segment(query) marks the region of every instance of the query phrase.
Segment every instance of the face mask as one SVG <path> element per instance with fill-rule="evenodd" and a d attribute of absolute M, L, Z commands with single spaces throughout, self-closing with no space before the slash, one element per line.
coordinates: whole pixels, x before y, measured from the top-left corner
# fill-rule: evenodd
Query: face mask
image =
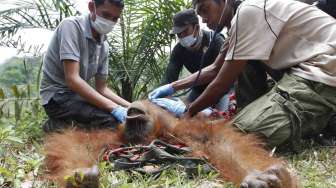
<path fill-rule="evenodd" d="M 112 31 L 114 27 L 116 24 L 116 22 L 114 22 L 99 16 L 96 13 L 96 6 L 94 3 L 94 10 L 93 14 L 97 16 L 96 17 L 95 21 L 91 20 L 92 27 L 100 34 L 106 34 Z"/>
<path fill-rule="evenodd" d="M 186 48 L 190 48 L 191 46 L 195 45 L 195 44 L 198 40 L 199 36 L 197 37 L 192 36 L 194 35 L 195 29 L 194 32 L 190 35 L 183 38 L 179 39 L 180 44 L 184 47 Z"/>
<path fill-rule="evenodd" d="M 197 37 L 194 37 L 193 34 L 190 35 L 183 38 L 179 39 L 180 44 L 184 47 L 189 48 L 195 44 L 197 40 Z"/>
<path fill-rule="evenodd" d="M 112 31 L 114 27 L 116 24 L 117 23 L 104 18 L 97 15 L 96 16 L 96 20 L 94 21 L 92 21 L 92 27 L 100 34 L 106 34 Z"/>

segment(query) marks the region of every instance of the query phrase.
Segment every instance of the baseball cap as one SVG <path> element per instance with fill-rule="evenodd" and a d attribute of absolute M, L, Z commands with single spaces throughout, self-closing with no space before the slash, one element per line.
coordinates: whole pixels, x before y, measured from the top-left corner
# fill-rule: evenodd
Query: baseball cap
<path fill-rule="evenodd" d="M 173 18 L 173 27 L 171 31 L 170 30 L 170 34 L 177 34 L 182 32 L 190 25 L 198 24 L 199 22 L 198 18 L 194 9 L 185 9 L 187 10 L 183 10 L 175 14 Z"/>

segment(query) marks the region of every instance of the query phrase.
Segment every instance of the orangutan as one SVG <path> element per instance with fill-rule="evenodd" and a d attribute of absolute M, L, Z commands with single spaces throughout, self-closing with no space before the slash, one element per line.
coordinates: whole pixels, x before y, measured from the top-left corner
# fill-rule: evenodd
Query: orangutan
<path fill-rule="evenodd" d="M 183 142 L 192 149 L 192 156 L 206 158 L 220 173 L 222 178 L 233 183 L 242 188 L 293 188 L 298 187 L 298 182 L 295 176 L 287 167 L 286 163 L 280 159 L 272 157 L 269 154 L 263 147 L 263 143 L 253 135 L 244 134 L 235 129 L 229 122 L 219 120 L 215 121 L 210 121 L 203 118 L 197 117 L 190 119 L 178 119 L 170 113 L 155 105 L 147 101 L 138 101 L 131 104 L 129 108 L 125 124 L 121 125 L 118 130 L 94 130 L 88 131 L 72 129 L 65 130 L 61 133 L 55 133 L 47 135 L 45 142 L 46 167 L 48 171 L 48 178 L 52 179 L 62 186 L 66 186 L 64 177 L 82 169 L 86 173 L 92 173 L 92 166 L 98 163 L 98 157 L 103 149 L 107 144 L 111 148 L 118 148 L 120 145 L 128 143 L 139 144 L 147 144 L 154 139 L 160 139 L 172 143 Z M 89 187 L 84 185 L 81 187 Z"/>

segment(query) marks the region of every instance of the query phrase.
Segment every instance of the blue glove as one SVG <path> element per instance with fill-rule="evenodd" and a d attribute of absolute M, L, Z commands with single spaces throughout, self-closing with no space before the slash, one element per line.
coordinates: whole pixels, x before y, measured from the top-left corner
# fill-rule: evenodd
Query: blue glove
<path fill-rule="evenodd" d="M 126 119 L 127 114 L 127 110 L 126 108 L 121 106 L 117 106 L 117 107 L 113 109 L 111 113 L 114 118 L 121 123 L 124 123 Z"/>
<path fill-rule="evenodd" d="M 175 91 L 171 84 L 166 84 L 168 85 L 161 86 L 155 89 L 151 92 L 149 93 L 148 98 L 151 100 L 164 97 L 172 95 Z"/>
<path fill-rule="evenodd" d="M 186 105 L 178 98 L 169 99 L 167 98 L 156 98 L 158 99 L 153 99 L 150 101 L 161 107 L 174 114 L 178 117 L 181 117 L 182 115 L 186 110 Z"/>

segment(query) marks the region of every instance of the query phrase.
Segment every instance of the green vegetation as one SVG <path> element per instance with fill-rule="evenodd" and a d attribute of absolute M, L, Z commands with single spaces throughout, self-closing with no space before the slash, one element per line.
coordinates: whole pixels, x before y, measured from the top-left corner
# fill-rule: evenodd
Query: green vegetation
<path fill-rule="evenodd" d="M 6 89 L 5 95 L 9 97 L 13 97 L 13 93 L 9 90 L 15 86 L 25 86 L 30 85 L 31 87 L 34 86 L 33 90 L 30 96 L 31 97 L 35 96 L 36 98 L 38 89 L 37 86 L 39 81 L 38 77 L 42 61 L 41 57 L 29 58 L 19 58 L 15 57 L 0 66 L 0 88 Z"/>
<path fill-rule="evenodd" d="M 142 98 L 155 86 L 159 83 L 169 55 L 172 39 L 169 34 L 172 23 L 171 19 L 173 14 L 186 7 L 190 6 L 190 1 L 184 0 L 124 0 L 126 6 L 121 17 L 118 25 L 108 37 L 108 42 L 110 45 L 110 54 L 109 65 L 110 69 L 109 84 L 114 91 L 121 96 L 130 101 Z M 52 0 L 16 1 L 8 1 L 8 4 L 13 4 L 14 8 L 2 11 L 0 11 L 0 46 L 14 47 L 24 52 L 27 47 L 24 42 L 13 37 L 18 30 L 25 28 L 43 28 L 53 30 L 65 17 L 81 14 L 75 10 L 72 0 L 60 0 L 56 1 Z M 34 55 L 38 52 L 38 48 L 28 47 Z"/>
<path fill-rule="evenodd" d="M 39 104 L 39 98 L 37 92 L 40 76 L 41 58 L 37 57 L 26 59 L 14 58 L 7 64 L 0 66 L 0 187 L 19 187 L 24 183 L 32 184 L 32 187 L 55 187 L 52 183 L 43 180 L 44 171 L 43 164 L 43 134 L 41 127 L 46 118 L 42 108 Z M 108 38 L 111 48 L 109 85 L 119 94 L 129 100 L 134 100 L 144 97 L 151 89 L 157 85 L 160 79 L 169 54 L 171 39 L 168 34 L 171 24 L 171 17 L 173 13 L 191 5 L 185 0 L 125 0 L 127 6 L 120 21 L 120 25 Z M 68 16 L 79 14 L 74 8 L 71 0 L 27 0 L 21 1 L 9 0 L 5 3 L 14 4 L 13 8 L 0 12 L 0 45 L 14 47 L 20 50 L 25 46 L 14 38 L 15 33 L 22 28 L 41 28 L 54 29 L 62 19 Z M 303 187 L 313 188 L 317 187 L 326 188 L 336 187 L 336 149 L 332 147 L 321 147 L 308 140 L 303 150 L 298 154 L 283 154 L 293 169 L 297 170 L 302 183 Z M 107 164 L 101 162 L 100 167 L 102 171 L 101 182 L 102 187 L 233 187 L 219 179 L 217 173 L 203 174 L 194 179 L 190 179 L 179 169 L 173 169 L 166 172 L 157 179 L 138 175 L 130 176 L 126 172 L 111 173 Z"/>
<path fill-rule="evenodd" d="M 16 122 L 15 118 L 0 118 L 0 187 L 19 187 L 23 182 L 34 183 L 34 187 L 54 187 L 52 182 L 44 181 L 43 178 L 44 171 L 43 164 L 43 134 L 40 128 L 45 116 L 40 107 L 39 113 L 34 115 L 29 111 L 24 111 L 20 120 Z M 304 149 L 298 154 L 289 153 L 285 154 L 279 154 L 289 162 L 291 167 L 297 171 L 303 186 L 309 188 L 331 188 L 336 186 L 336 149 L 332 147 L 322 147 L 307 139 L 304 145 Z M 200 174 L 200 176 L 194 179 L 188 179 L 185 173 L 179 169 L 172 169 L 165 172 L 158 178 L 156 179 L 139 175 L 130 175 L 125 172 L 109 172 L 109 165 L 101 162 L 100 167 L 102 174 L 100 181 L 102 187 L 201 187 L 233 187 L 219 179 L 215 172 L 208 174 Z"/>

